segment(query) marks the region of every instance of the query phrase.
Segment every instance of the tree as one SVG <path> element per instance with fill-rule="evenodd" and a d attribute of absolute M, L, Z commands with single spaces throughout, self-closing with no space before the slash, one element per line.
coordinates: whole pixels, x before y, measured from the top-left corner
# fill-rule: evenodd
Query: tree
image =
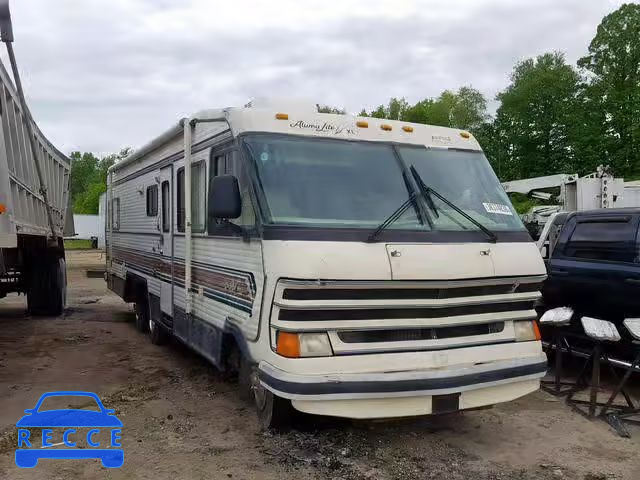
<path fill-rule="evenodd" d="M 462 87 L 456 92 L 446 90 L 437 98 L 427 98 L 412 105 L 407 102 L 405 98 L 391 98 L 387 106 L 381 105 L 367 115 L 376 118 L 382 118 L 435 125 L 472 130 L 479 128 L 486 121 L 486 101 L 482 93 L 470 87 Z M 366 111 L 361 112 L 366 115 Z"/>
<path fill-rule="evenodd" d="M 640 175 L 640 4 L 625 4 L 604 18 L 598 27 L 596 35 L 590 43 L 587 55 L 579 60 L 578 65 L 588 74 L 588 82 L 584 92 L 583 101 L 589 112 L 599 112 L 589 117 L 588 130 L 600 135 L 598 147 L 587 153 L 600 157 L 601 163 L 609 163 L 614 169 L 614 174 L 621 175 Z M 587 142 L 583 147 L 594 147 Z"/>
<path fill-rule="evenodd" d="M 323 113 L 336 114 L 344 115 L 346 112 L 343 108 L 335 107 L 327 105 L 323 105 L 317 104 L 317 108 L 319 113 Z"/>
<path fill-rule="evenodd" d="M 93 153 L 87 152 L 83 153 L 77 152 L 72 152 L 70 156 L 72 161 L 71 166 L 70 189 L 74 213 L 79 214 L 97 214 L 99 207 L 99 196 L 106 191 L 106 183 L 108 170 L 112 165 L 128 156 L 131 152 L 131 148 L 126 148 L 121 150 L 118 154 L 111 154 L 101 158 L 96 157 Z"/>
<path fill-rule="evenodd" d="M 495 136 L 493 148 L 500 151 L 500 161 L 504 163 L 503 179 L 534 177 L 569 171 L 573 171 L 577 167 L 570 126 L 575 120 L 580 77 L 575 69 L 566 63 L 563 53 L 556 52 L 546 54 L 519 62 L 514 68 L 511 78 L 511 84 L 496 96 L 501 103 L 497 111 L 493 132 Z"/>

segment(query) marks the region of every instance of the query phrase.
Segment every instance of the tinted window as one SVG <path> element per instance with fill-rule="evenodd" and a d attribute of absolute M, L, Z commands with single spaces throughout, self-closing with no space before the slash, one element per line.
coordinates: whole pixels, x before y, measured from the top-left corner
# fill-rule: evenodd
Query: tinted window
<path fill-rule="evenodd" d="M 152 185 L 147 188 L 146 193 L 146 208 L 147 216 L 157 216 L 158 210 L 158 189 L 157 185 Z"/>
<path fill-rule="evenodd" d="M 119 230 L 120 226 L 120 200 L 119 198 L 115 198 L 112 202 L 112 229 L 115 230 Z"/>
<path fill-rule="evenodd" d="M 177 228 L 179 232 L 185 232 L 185 194 L 184 190 L 185 182 L 184 177 L 185 179 L 184 169 L 182 168 L 177 171 L 177 207 L 176 211 L 177 217 Z"/>
<path fill-rule="evenodd" d="M 571 257 L 609 261 L 628 262 L 636 262 L 635 235 L 635 227 L 631 217 L 623 217 L 618 220 L 594 220 L 578 222 L 573 233 L 570 238 L 565 249 L 565 255 Z"/>
<path fill-rule="evenodd" d="M 191 174 L 191 178 L 192 232 L 203 232 L 205 228 L 206 190 L 206 172 L 205 161 L 192 164 Z M 177 175 L 177 228 L 179 232 L 185 232 L 185 172 L 183 167 L 178 170 Z"/>
<path fill-rule="evenodd" d="M 206 192 L 206 172 L 205 161 L 192 164 L 191 176 L 192 174 L 191 182 L 192 188 L 191 192 L 192 218 L 192 228 L 193 232 L 202 232 L 205 230 Z"/>
<path fill-rule="evenodd" d="M 162 184 L 162 232 L 169 232 L 170 230 L 170 185 L 168 181 L 164 181 Z"/>

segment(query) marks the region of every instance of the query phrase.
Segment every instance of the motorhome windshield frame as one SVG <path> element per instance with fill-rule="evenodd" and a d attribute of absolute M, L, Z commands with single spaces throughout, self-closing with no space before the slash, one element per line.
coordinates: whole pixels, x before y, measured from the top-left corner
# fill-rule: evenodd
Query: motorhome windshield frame
<path fill-rule="evenodd" d="M 410 178 L 408 166 L 398 152 L 398 147 L 427 148 L 426 146 L 414 145 L 397 142 L 385 142 L 339 139 L 264 132 L 244 132 L 236 137 L 241 160 L 245 165 L 251 181 L 252 196 L 256 203 L 258 229 L 263 239 L 268 240 L 346 241 L 351 242 L 366 242 L 371 230 L 370 226 L 347 226 L 275 223 L 270 221 L 268 201 L 262 186 L 256 163 L 246 146 L 247 137 L 291 138 L 322 142 L 342 142 L 351 144 L 356 143 L 388 147 L 392 149 L 398 165 L 398 177 L 402 179 L 403 174 Z M 429 228 L 430 219 L 426 217 L 425 228 L 420 230 L 396 228 L 386 230 L 379 235 L 380 242 L 445 243 L 487 243 L 487 237 L 483 232 L 474 228 L 467 230 L 438 230 Z M 523 229 L 501 230 L 496 232 L 497 242 L 532 242 L 531 237 L 523 226 Z M 406 187 L 418 195 L 419 189 L 411 181 Z M 421 202 L 419 216 L 424 216 L 428 209 Z"/>

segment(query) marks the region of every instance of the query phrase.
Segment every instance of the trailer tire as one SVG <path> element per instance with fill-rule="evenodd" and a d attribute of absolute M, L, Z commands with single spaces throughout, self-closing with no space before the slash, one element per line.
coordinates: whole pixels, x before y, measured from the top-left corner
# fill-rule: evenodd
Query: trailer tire
<path fill-rule="evenodd" d="M 27 301 L 29 313 L 35 316 L 58 316 L 63 314 L 66 303 L 66 264 L 64 259 L 60 257 L 46 259 L 43 268 L 37 273 L 32 270 L 29 276 L 29 283 L 27 295 Z"/>
<path fill-rule="evenodd" d="M 149 325 L 150 315 L 148 297 L 146 292 L 141 292 L 143 293 L 138 294 L 136 302 L 134 307 L 135 313 L 135 323 L 137 330 L 143 333 L 147 333 L 149 330 Z"/>
<path fill-rule="evenodd" d="M 283 431 L 290 427 L 295 412 L 289 400 L 277 396 L 261 385 L 257 377 L 257 368 L 253 367 L 251 373 L 251 387 L 259 421 L 260 426 L 262 430 L 270 430 Z"/>

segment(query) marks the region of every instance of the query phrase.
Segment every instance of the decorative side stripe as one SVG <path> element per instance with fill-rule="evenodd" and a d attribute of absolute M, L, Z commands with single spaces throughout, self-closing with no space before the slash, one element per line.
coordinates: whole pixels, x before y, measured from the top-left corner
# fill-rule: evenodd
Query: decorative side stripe
<path fill-rule="evenodd" d="M 192 293 L 199 293 L 201 288 L 204 296 L 249 313 L 251 313 L 256 292 L 255 278 L 251 272 L 245 272 L 216 265 L 198 263 L 196 266 L 194 261 Z M 131 249 L 117 247 L 113 247 L 113 261 L 121 262 L 128 268 L 137 270 L 144 274 L 178 286 L 184 288 L 184 263 L 174 262 L 173 278 L 172 279 L 171 262 L 158 255 Z"/>

